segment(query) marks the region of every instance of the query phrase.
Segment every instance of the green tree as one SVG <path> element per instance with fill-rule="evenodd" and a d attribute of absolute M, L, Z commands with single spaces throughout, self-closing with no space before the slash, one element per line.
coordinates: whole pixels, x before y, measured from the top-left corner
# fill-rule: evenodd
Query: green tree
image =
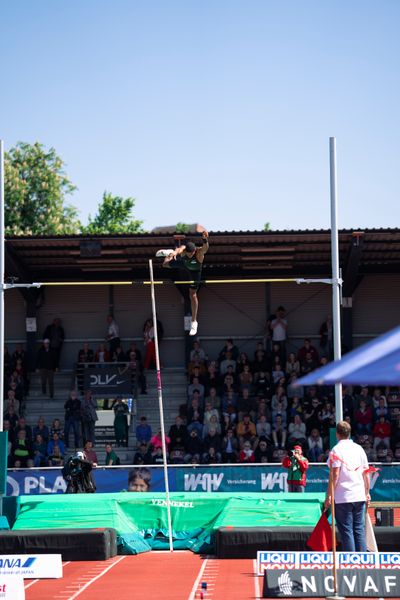
<path fill-rule="evenodd" d="M 124 198 L 118 196 L 114 196 L 110 193 L 104 191 L 102 202 L 99 204 L 97 213 L 93 219 L 89 215 L 89 221 L 87 226 L 82 228 L 82 233 L 87 234 L 98 234 L 103 235 L 107 234 L 138 233 L 143 232 L 142 225 L 143 221 L 133 219 L 132 210 L 135 205 L 135 199 L 130 197 Z"/>
<path fill-rule="evenodd" d="M 187 224 L 180 222 L 178 224 L 177 222 L 175 229 L 177 233 L 184 234 L 188 233 L 190 230 L 190 226 Z"/>
<path fill-rule="evenodd" d="M 265 224 L 263 230 L 265 231 L 269 231 L 271 230 L 270 225 L 270 223 L 268 222 L 266 223 Z"/>
<path fill-rule="evenodd" d="M 5 154 L 5 229 L 6 235 L 61 235 L 78 233 L 81 226 L 76 208 L 65 203 L 65 196 L 72 193 L 76 188 L 67 177 L 63 169 L 64 164 L 53 147 L 48 150 L 40 143 L 31 144 L 20 142 Z"/>

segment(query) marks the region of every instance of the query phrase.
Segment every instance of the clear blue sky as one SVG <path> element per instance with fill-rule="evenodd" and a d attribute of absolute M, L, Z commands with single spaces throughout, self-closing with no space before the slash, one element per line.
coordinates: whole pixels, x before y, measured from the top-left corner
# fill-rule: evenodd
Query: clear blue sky
<path fill-rule="evenodd" d="M 178 0 L 17 0 L 2 4 L 0 15 L 1 88 L 0 99 L 0 135 L 8 148 L 20 140 L 54 146 L 67 165 L 66 172 L 79 189 L 69 200 L 79 209 L 82 221 L 95 212 L 104 190 L 136 198 L 135 217 L 143 220 L 147 231 L 158 225 L 200 222 L 212 230 L 259 230 L 269 221 L 273 229 L 329 228 L 329 136 L 338 138 L 339 227 L 400 227 L 399 93 L 400 61 L 400 2 L 396 0 Z"/>

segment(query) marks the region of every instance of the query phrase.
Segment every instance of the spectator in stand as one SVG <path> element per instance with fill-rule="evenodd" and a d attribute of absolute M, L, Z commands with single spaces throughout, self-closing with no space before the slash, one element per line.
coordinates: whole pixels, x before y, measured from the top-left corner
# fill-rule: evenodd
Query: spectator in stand
<path fill-rule="evenodd" d="M 272 397 L 271 403 L 272 415 L 273 416 L 278 413 L 287 415 L 286 413 L 288 406 L 288 401 L 286 395 L 285 390 L 283 386 L 278 386 L 275 393 Z"/>
<path fill-rule="evenodd" d="M 18 435 L 19 431 L 24 430 L 26 434 L 26 438 L 30 445 L 32 443 L 33 439 L 32 429 L 26 422 L 26 421 L 25 417 L 20 416 L 16 425 L 15 429 L 16 435 L 17 433 Z"/>
<path fill-rule="evenodd" d="M 145 444 L 147 449 L 148 445 L 152 436 L 152 431 L 151 427 L 147 422 L 146 416 L 142 416 L 140 419 L 140 423 L 136 427 L 136 439 L 139 446 Z"/>
<path fill-rule="evenodd" d="M 49 439 L 50 435 L 49 429 L 45 423 L 44 417 L 40 416 L 38 420 L 37 424 L 33 429 L 33 430 L 32 434 L 34 439 L 35 439 L 37 435 L 41 435 L 46 445 Z"/>
<path fill-rule="evenodd" d="M 219 353 L 218 359 L 219 363 L 220 363 L 227 358 L 227 353 L 230 353 L 230 359 L 237 361 L 239 355 L 239 351 L 236 345 L 234 345 L 232 338 L 228 338 L 226 341 L 224 346 Z"/>
<path fill-rule="evenodd" d="M 145 369 L 155 368 L 156 364 L 156 358 L 155 347 L 154 334 L 155 336 L 154 328 L 153 319 L 147 319 L 144 324 L 143 329 L 143 335 L 145 351 L 144 366 Z"/>
<path fill-rule="evenodd" d="M 237 418 L 237 396 L 233 390 L 229 390 L 222 398 L 222 415 L 228 415 L 231 423 L 236 422 Z"/>
<path fill-rule="evenodd" d="M 199 381 L 198 377 L 193 377 L 192 383 L 188 386 L 187 392 L 188 394 L 188 398 L 190 399 L 192 398 L 195 391 L 197 391 L 201 402 L 202 404 L 204 400 L 205 388 Z"/>
<path fill-rule="evenodd" d="M 189 434 L 194 429 L 196 429 L 200 439 L 202 435 L 203 423 L 203 413 L 198 396 L 195 395 L 192 399 L 189 407 L 187 413 L 187 427 Z"/>
<path fill-rule="evenodd" d="M 360 392 L 356 397 L 356 410 L 360 405 L 361 400 L 365 401 L 366 406 L 373 408 L 373 401 L 371 395 L 370 395 L 368 386 L 363 386 L 365 387 L 362 387 Z"/>
<path fill-rule="evenodd" d="M 255 458 L 254 451 L 250 442 L 251 441 L 248 441 L 244 442 L 243 447 L 239 454 L 239 462 L 242 463 L 253 463 L 255 462 Z"/>
<path fill-rule="evenodd" d="M 300 374 L 300 366 L 299 359 L 298 361 L 294 352 L 290 352 L 288 356 L 288 358 L 286 362 L 286 369 L 285 367 L 286 374 L 289 378 L 294 372 L 297 378 Z"/>
<path fill-rule="evenodd" d="M 233 359 L 232 354 L 232 353 L 228 351 L 225 353 L 225 357 L 220 363 L 220 373 L 222 376 L 226 375 L 228 371 L 228 367 L 232 367 L 233 372 L 237 371 L 236 370 L 236 364 L 237 366 L 236 360 Z M 230 371 L 230 374 L 232 374 L 232 371 Z"/>
<path fill-rule="evenodd" d="M 50 339 L 45 338 L 41 347 L 39 348 L 36 359 L 36 370 L 40 373 L 42 392 L 44 396 L 48 387 L 50 399 L 54 399 L 54 374 L 57 362 L 57 358 L 54 349 L 50 347 Z"/>
<path fill-rule="evenodd" d="M 214 417 L 214 421 L 215 423 L 215 418 L 217 423 L 219 423 L 219 413 L 217 409 L 213 408 L 212 402 L 208 400 L 205 404 L 205 409 L 204 413 L 203 422 L 204 426 L 208 426 L 211 421 L 212 417 Z"/>
<path fill-rule="evenodd" d="M 82 424 L 82 435 L 84 443 L 89 440 L 94 444 L 95 442 L 95 425 L 98 418 L 96 410 L 98 405 L 92 396 L 90 389 L 85 391 L 82 406 L 81 420 Z"/>
<path fill-rule="evenodd" d="M 317 349 L 311 344 L 310 338 L 305 338 L 303 345 L 298 351 L 297 356 L 298 362 L 299 360 L 300 365 L 305 362 L 307 358 L 307 354 L 310 354 L 313 361 L 318 366 L 320 359 Z"/>
<path fill-rule="evenodd" d="M 301 375 L 304 376 L 310 373 L 316 369 L 318 368 L 319 364 L 312 356 L 311 352 L 307 352 L 304 360 L 300 361 Z"/>
<path fill-rule="evenodd" d="M 85 441 L 84 448 L 84 452 L 87 460 L 88 460 L 92 463 L 93 467 L 97 467 L 98 463 L 98 460 L 97 455 L 94 449 L 93 448 L 93 442 L 89 439 Z"/>
<path fill-rule="evenodd" d="M 204 380 L 204 384 L 209 394 L 212 388 L 218 389 L 220 384 L 220 379 L 218 367 L 216 361 L 211 361 L 208 365 Z"/>
<path fill-rule="evenodd" d="M 194 376 L 199 378 L 200 383 L 204 384 L 207 379 L 207 371 L 205 363 L 200 361 L 200 360 L 196 358 L 188 364 L 188 370 L 187 368 L 189 380 L 191 380 Z"/>
<path fill-rule="evenodd" d="M 322 352 L 329 360 L 333 360 L 333 325 L 332 316 L 328 315 L 326 319 L 322 324 L 319 331 L 320 339 L 320 345 Z"/>
<path fill-rule="evenodd" d="M 141 443 L 138 449 L 135 453 L 133 461 L 134 466 L 135 465 L 139 465 L 143 464 L 146 465 L 151 464 L 152 460 L 151 454 L 148 452 L 148 448 L 146 443 Z"/>
<path fill-rule="evenodd" d="M 65 454 L 65 449 L 64 442 L 60 438 L 58 434 L 59 433 L 54 432 L 53 436 L 50 439 L 47 446 L 47 455 L 50 459 L 50 457 L 53 453 L 54 448 L 57 446 L 60 450 L 60 453 L 63 457 Z"/>
<path fill-rule="evenodd" d="M 47 326 L 43 334 L 43 339 L 49 339 L 50 347 L 53 351 L 55 358 L 55 370 L 58 371 L 59 370 L 59 366 L 62 348 L 65 338 L 65 332 L 61 324 L 61 318 L 55 318 L 52 323 Z"/>
<path fill-rule="evenodd" d="M 272 371 L 272 380 L 274 385 L 277 385 L 281 380 L 285 381 L 285 374 L 283 370 L 282 369 L 280 362 L 275 361 Z"/>
<path fill-rule="evenodd" d="M 111 443 L 107 443 L 105 446 L 105 465 L 108 466 L 113 466 L 120 465 L 120 460 L 113 448 Z"/>
<path fill-rule="evenodd" d="M 65 425 L 64 434 L 66 445 L 69 449 L 70 431 L 72 429 L 74 437 L 75 450 L 80 446 L 80 435 L 81 413 L 81 402 L 78 397 L 76 389 L 70 391 L 69 399 L 64 403 L 65 415 Z"/>
<path fill-rule="evenodd" d="M 153 454 L 159 448 L 163 449 L 162 448 L 162 439 L 161 428 L 159 428 L 156 434 L 152 436 L 149 447 Z M 170 439 L 169 437 L 165 435 L 164 437 L 167 450 L 167 452 L 170 444 Z"/>
<path fill-rule="evenodd" d="M 209 389 L 209 392 L 206 398 L 206 402 L 209 401 L 212 405 L 212 407 L 218 410 L 220 409 L 221 405 L 221 399 L 217 392 L 216 386 L 215 388 L 214 386 Z"/>
<path fill-rule="evenodd" d="M 370 404 L 369 407 L 364 399 L 360 399 L 358 409 L 354 412 L 355 429 L 358 434 L 371 434 L 372 430 L 372 425 L 373 417 L 372 408 Z"/>
<path fill-rule="evenodd" d="M 363 447 L 366 454 L 369 462 L 376 462 L 377 460 L 377 454 L 375 450 L 372 448 L 371 440 L 370 442 L 369 436 L 359 436 L 358 443 Z M 365 439 L 360 439 L 360 438 L 364 438 Z"/>
<path fill-rule="evenodd" d="M 186 448 L 186 454 L 184 458 L 184 462 L 187 463 L 191 462 L 200 463 L 203 452 L 203 444 L 202 440 L 198 434 L 198 430 L 196 428 L 192 428 L 189 434 L 187 443 Z"/>
<path fill-rule="evenodd" d="M 201 362 L 205 362 L 206 360 L 206 354 L 203 348 L 202 349 L 198 340 L 193 341 L 193 347 L 190 353 L 190 361 L 193 362 L 197 359 Z"/>
<path fill-rule="evenodd" d="M 310 433 L 314 429 L 320 430 L 319 429 L 321 422 L 320 415 L 322 408 L 319 401 L 317 397 L 313 397 L 308 408 L 304 414 L 304 419 L 306 426 L 306 430 Z"/>
<path fill-rule="evenodd" d="M 260 440 L 260 438 L 266 439 L 270 444 L 272 435 L 271 425 L 268 421 L 266 416 L 265 415 L 261 415 L 257 421 L 256 426 L 256 432 L 257 436 Z"/>
<path fill-rule="evenodd" d="M 302 446 L 306 444 L 306 427 L 300 415 L 296 414 L 294 417 L 293 422 L 290 423 L 288 429 L 288 442 L 289 446 L 302 445 Z"/>
<path fill-rule="evenodd" d="M 119 327 L 114 318 L 112 314 L 108 314 L 106 319 L 107 323 L 107 327 L 105 339 L 109 344 L 109 354 L 112 359 L 117 347 L 120 346 L 120 340 Z"/>
<path fill-rule="evenodd" d="M 240 389 L 242 390 L 246 389 L 251 390 L 253 381 L 253 376 L 250 370 L 250 366 L 249 364 L 245 364 L 244 366 L 243 364 L 243 369 L 240 373 L 239 375 Z"/>
<path fill-rule="evenodd" d="M 234 378 L 231 374 L 226 374 L 223 380 L 223 385 L 222 390 L 223 396 L 227 395 L 228 393 L 229 392 L 236 393 L 237 389 Z"/>
<path fill-rule="evenodd" d="M 64 464 L 64 456 L 61 452 L 61 450 L 60 446 L 54 446 L 51 454 L 49 454 L 48 459 L 48 466 L 53 467 L 62 467 Z"/>
<path fill-rule="evenodd" d="M 9 346 L 5 345 L 3 351 L 3 359 L 4 377 L 4 381 L 7 381 L 11 374 L 13 366 L 13 363 L 12 358 L 9 352 L 8 347 Z"/>
<path fill-rule="evenodd" d="M 320 434 L 319 430 L 317 428 L 313 428 L 311 431 L 309 436 L 307 440 L 308 448 L 308 457 L 311 462 L 320 462 L 320 458 L 323 453 L 323 441 Z"/>
<path fill-rule="evenodd" d="M 351 422 L 353 419 L 353 415 L 355 407 L 355 398 L 353 392 L 353 386 L 347 386 L 343 388 L 343 396 L 342 400 L 343 404 L 343 416 L 345 417 L 349 416 Z"/>
<path fill-rule="evenodd" d="M 221 462 L 221 458 L 222 442 L 221 437 L 215 428 L 210 428 L 207 435 L 203 438 L 203 452 L 202 459 L 203 463 L 207 458 L 207 456 L 210 452 L 210 449 L 213 448 L 213 452 L 212 455 L 214 460 L 216 458 L 216 462 Z"/>
<path fill-rule="evenodd" d="M 6 413 L 11 405 L 12 406 L 14 410 L 15 413 L 20 414 L 20 402 L 16 397 L 15 392 L 12 388 L 7 391 L 7 396 L 5 399 L 5 405 Z"/>
<path fill-rule="evenodd" d="M 286 452 L 284 448 L 275 448 L 277 447 L 273 448 L 270 454 L 270 461 L 268 462 L 277 463 L 282 463 L 283 458 L 286 454 Z"/>
<path fill-rule="evenodd" d="M 11 427 L 11 423 L 8 419 L 4 419 L 3 422 L 3 431 L 7 431 L 8 433 L 8 439 L 9 449 L 10 451 L 11 447 L 15 440 L 15 430 Z"/>
<path fill-rule="evenodd" d="M 13 406 L 8 406 L 7 411 L 4 415 L 3 421 L 4 420 L 6 420 L 10 422 L 11 429 L 14 431 L 17 425 L 19 419 L 19 415 L 14 410 Z"/>
<path fill-rule="evenodd" d="M 239 448 L 239 443 L 237 439 L 233 428 L 228 428 L 222 440 L 221 448 L 222 456 L 222 462 L 227 463 L 236 463 L 238 458 Z"/>
<path fill-rule="evenodd" d="M 251 446 L 253 446 L 256 439 L 257 431 L 256 433 L 256 428 L 255 424 L 251 420 L 249 414 L 245 414 L 242 421 L 239 421 L 237 428 L 237 434 L 239 441 L 240 447 L 243 448 L 246 441 L 250 442 Z"/>
<path fill-rule="evenodd" d="M 301 400 L 298 396 L 294 396 L 291 401 L 287 412 L 288 418 L 289 420 L 293 419 L 295 415 L 300 415 L 303 419 L 303 407 L 301 403 Z"/>
<path fill-rule="evenodd" d="M 112 408 L 114 412 L 114 432 L 116 444 L 118 446 L 128 446 L 128 421 L 129 409 L 125 401 L 121 398 L 116 398 L 112 404 Z"/>
<path fill-rule="evenodd" d="M 239 420 L 243 419 L 244 414 L 248 413 L 254 418 L 256 414 L 257 410 L 257 404 L 254 396 L 250 395 L 249 388 L 244 387 L 241 391 L 241 393 L 238 398 L 237 403 L 238 418 Z"/>
<path fill-rule="evenodd" d="M 21 390 L 23 398 L 28 394 L 29 388 L 29 381 L 26 368 L 23 363 L 22 359 L 18 358 L 14 364 L 14 368 L 13 371 L 16 381 L 20 383 L 22 390 Z"/>
<path fill-rule="evenodd" d="M 207 452 L 203 454 L 203 464 L 217 464 L 221 462 L 220 454 L 216 450 L 213 446 L 210 446 Z"/>
<path fill-rule="evenodd" d="M 254 374 L 254 392 L 256 396 L 271 397 L 272 393 L 273 387 L 271 380 L 271 376 L 269 372 L 260 371 Z"/>
<path fill-rule="evenodd" d="M 34 439 L 32 447 L 32 451 L 33 457 L 34 467 L 42 467 L 47 466 L 47 444 L 41 435 L 42 434 L 37 434 Z"/>
<path fill-rule="evenodd" d="M 304 388 L 303 386 L 299 386 L 297 382 L 298 378 L 295 373 L 292 373 L 289 377 L 289 381 L 287 387 L 287 395 L 288 399 L 292 399 L 296 396 L 300 398 L 302 400 L 304 396 Z"/>
<path fill-rule="evenodd" d="M 383 394 L 381 389 L 377 387 L 375 388 L 374 388 L 372 396 L 372 405 L 373 409 L 377 408 L 379 405 L 379 401 L 382 396 L 385 400 L 385 404 L 386 402 L 386 396 Z"/>
<path fill-rule="evenodd" d="M 270 366 L 267 356 L 264 350 L 257 350 L 254 361 L 252 365 L 252 372 L 254 376 L 262 373 L 269 372 Z"/>
<path fill-rule="evenodd" d="M 128 356 L 128 362 L 125 369 L 121 372 L 123 373 L 126 369 L 131 369 L 132 376 L 137 377 L 137 382 L 141 389 L 140 393 L 146 395 L 147 393 L 147 384 L 146 377 L 144 373 L 144 369 L 140 357 L 140 353 L 134 350 L 130 350 Z"/>
<path fill-rule="evenodd" d="M 384 415 L 381 415 L 378 422 L 376 422 L 373 428 L 373 432 L 374 442 L 373 446 L 375 450 L 379 444 L 384 445 L 388 449 L 390 448 L 391 434 L 391 424 L 386 419 Z"/>
<path fill-rule="evenodd" d="M 272 345 L 276 344 L 279 345 L 280 353 L 280 358 L 283 364 L 287 363 L 286 362 L 286 351 L 287 329 L 288 325 L 287 320 L 285 317 L 286 313 L 283 306 L 278 306 L 276 311 L 275 316 L 270 322 L 270 326 L 272 333 Z"/>
<path fill-rule="evenodd" d="M 111 359 L 113 362 L 124 363 L 126 362 L 127 358 L 127 357 L 121 345 L 119 344 L 115 349 L 112 355 Z"/>
<path fill-rule="evenodd" d="M 93 363 L 94 361 L 94 352 L 89 346 L 88 342 L 84 342 L 82 349 L 79 350 L 78 355 L 78 363 Z"/>
<path fill-rule="evenodd" d="M 240 374 L 242 372 L 243 372 L 245 366 L 249 366 L 250 370 L 251 368 L 250 360 L 246 352 L 240 352 L 239 356 L 237 360 L 236 372 Z M 262 343 L 261 345 L 261 350 L 263 350 Z"/>
<path fill-rule="evenodd" d="M 64 438 L 64 432 L 60 419 L 56 418 L 55 418 L 52 423 L 52 424 L 50 428 L 49 440 L 50 438 L 51 440 L 55 433 L 59 436 L 59 439 L 63 440 Z"/>
<path fill-rule="evenodd" d="M 379 398 L 377 407 L 374 410 L 374 420 L 375 422 L 379 421 L 379 420 L 382 415 L 386 419 L 390 421 L 390 411 L 387 405 L 386 399 L 383 395 Z"/>
<path fill-rule="evenodd" d="M 26 437 L 26 431 L 22 428 L 16 435 L 16 439 L 12 446 L 10 454 L 12 464 L 14 468 L 30 468 L 34 466 L 33 457 L 31 445 L 30 441 Z"/>
<path fill-rule="evenodd" d="M 111 356 L 104 343 L 101 343 L 98 348 L 95 354 L 95 362 L 98 363 L 107 363 L 111 361 Z"/>
<path fill-rule="evenodd" d="M 329 431 L 332 426 L 334 427 L 335 409 L 333 404 L 328 399 L 324 399 L 318 414 L 319 424 L 319 428 L 322 436 L 324 440 L 324 443 L 327 447 L 329 439 Z"/>
<path fill-rule="evenodd" d="M 258 442 L 257 446 L 255 449 L 254 454 L 255 462 L 258 463 L 267 463 L 268 461 L 270 452 L 269 452 L 267 439 L 263 437 L 261 437 Z"/>
<path fill-rule="evenodd" d="M 178 415 L 175 419 L 175 423 L 171 426 L 169 431 L 170 445 L 170 451 L 177 450 L 175 449 L 184 450 L 185 448 L 188 434 L 186 425 L 184 423 L 182 418 Z"/>
<path fill-rule="evenodd" d="M 277 414 L 273 423 L 272 436 L 273 442 L 276 448 L 285 448 L 286 444 L 287 432 L 286 427 L 283 421 L 281 414 Z"/>

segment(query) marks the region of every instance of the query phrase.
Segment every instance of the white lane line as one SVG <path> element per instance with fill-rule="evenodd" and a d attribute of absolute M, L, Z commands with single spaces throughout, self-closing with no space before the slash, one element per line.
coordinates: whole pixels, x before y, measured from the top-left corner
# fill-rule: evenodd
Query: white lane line
<path fill-rule="evenodd" d="M 254 580 L 254 584 L 255 596 L 256 600 L 262 598 L 261 594 L 259 576 L 258 577 L 257 566 L 257 559 L 254 559 L 253 562 Z"/>
<path fill-rule="evenodd" d="M 35 579 L 24 586 L 25 590 L 29 588 L 33 585 L 39 581 L 40 581 L 39 579 Z"/>
<path fill-rule="evenodd" d="M 70 596 L 69 600 L 73 600 L 76 598 L 86 589 L 93 583 L 100 578 L 111 569 L 120 562 L 127 557 L 124 555 L 117 560 L 106 568 L 96 576 L 94 577 L 89 581 L 74 594 L 75 595 Z"/>
<path fill-rule="evenodd" d="M 203 573 L 207 565 L 209 559 L 208 555 L 204 560 L 201 566 L 197 577 L 193 585 L 192 589 L 188 598 L 188 600 L 194 600 L 197 590 L 198 586 L 203 575 Z"/>

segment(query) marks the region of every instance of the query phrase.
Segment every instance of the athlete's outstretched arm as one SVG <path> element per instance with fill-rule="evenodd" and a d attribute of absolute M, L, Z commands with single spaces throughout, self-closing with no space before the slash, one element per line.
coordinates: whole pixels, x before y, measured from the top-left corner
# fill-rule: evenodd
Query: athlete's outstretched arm
<path fill-rule="evenodd" d="M 200 262 L 203 262 L 204 258 L 204 256 L 208 250 L 209 248 L 209 235 L 208 233 L 205 229 L 202 233 L 202 240 L 203 244 L 202 247 L 198 248 L 196 252 L 196 256 Z"/>

